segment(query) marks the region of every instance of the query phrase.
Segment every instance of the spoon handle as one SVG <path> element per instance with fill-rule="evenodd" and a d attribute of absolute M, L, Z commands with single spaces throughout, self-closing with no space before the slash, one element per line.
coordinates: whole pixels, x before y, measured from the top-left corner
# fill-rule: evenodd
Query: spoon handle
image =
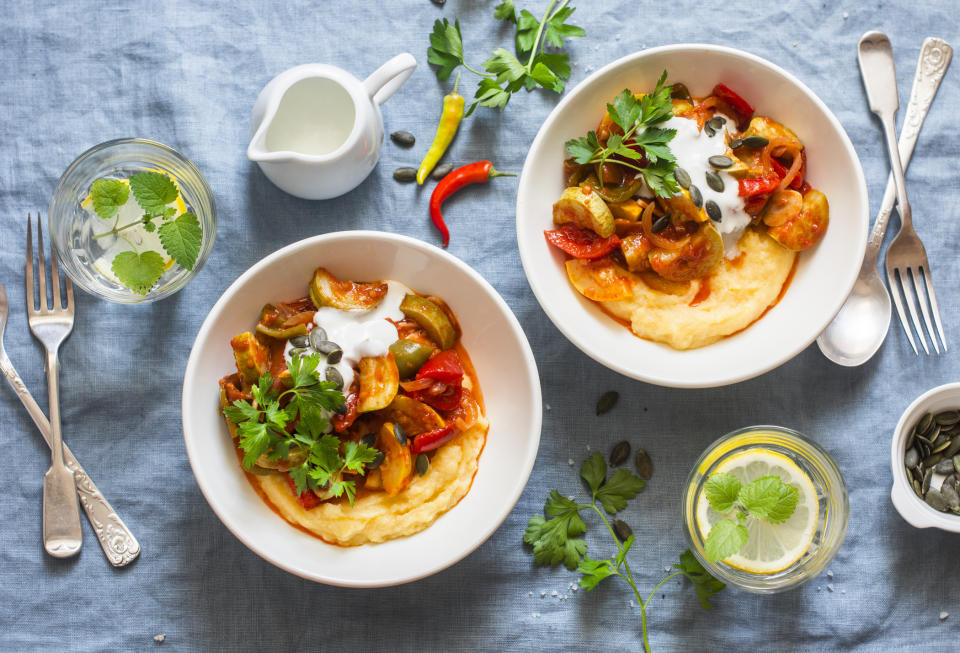
<path fill-rule="evenodd" d="M 870 31 L 861 37 L 858 47 L 858 59 L 871 110 L 881 119 L 887 143 L 887 147 L 896 189 L 898 212 L 904 227 L 911 224 L 911 213 L 896 136 L 895 117 L 899 104 L 894 61 L 891 43 L 886 35 L 877 31 Z"/>
<path fill-rule="evenodd" d="M 944 40 L 929 36 L 923 43 L 919 57 L 910 98 L 899 138 L 899 151 L 904 171 L 909 166 L 922 125 L 952 58 L 952 47 Z M 884 238 L 888 223 L 896 198 L 895 184 L 891 173 L 868 243 L 865 265 L 869 259 L 871 266 L 875 266 L 877 257 Z"/>

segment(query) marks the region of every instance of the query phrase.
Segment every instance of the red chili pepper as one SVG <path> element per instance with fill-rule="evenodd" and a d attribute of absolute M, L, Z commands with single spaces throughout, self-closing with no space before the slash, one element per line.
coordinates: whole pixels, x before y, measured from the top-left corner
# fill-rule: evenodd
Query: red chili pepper
<path fill-rule="evenodd" d="M 421 367 L 416 376 L 416 380 L 429 379 L 435 381 L 434 385 L 429 388 L 411 393 L 411 397 L 428 404 L 439 410 L 453 410 L 459 405 L 462 394 L 462 383 L 464 372 L 460 359 L 455 350 L 446 350 L 436 355 Z M 446 387 L 439 393 L 433 392 L 437 384 L 442 384 Z"/>
<path fill-rule="evenodd" d="M 620 243 L 619 237 L 614 234 L 606 238 L 601 237 L 593 231 L 581 228 L 569 222 L 557 229 L 544 231 L 545 238 L 550 243 L 573 257 L 580 259 L 597 259 L 607 255 L 617 248 Z"/>
<path fill-rule="evenodd" d="M 775 175 L 768 175 L 766 176 L 739 180 L 739 196 L 746 197 L 750 197 L 766 193 L 770 193 L 778 187 L 780 183 L 780 178 Z"/>
<path fill-rule="evenodd" d="M 447 174 L 436 186 L 432 193 L 430 201 L 430 213 L 433 224 L 440 232 L 443 239 L 443 246 L 447 248 L 449 241 L 449 231 L 442 216 L 441 206 L 444 201 L 459 190 L 468 185 L 487 182 L 494 177 L 503 176 L 517 176 L 513 174 L 501 172 L 494 169 L 491 161 L 479 161 L 456 169 Z"/>
<path fill-rule="evenodd" d="M 441 428 L 426 432 L 415 436 L 411 445 L 411 454 L 415 456 L 420 453 L 430 451 L 438 448 L 453 438 L 456 434 L 455 430 L 453 426 L 446 426 Z"/>
<path fill-rule="evenodd" d="M 308 489 L 297 497 L 297 501 L 304 509 L 309 510 L 317 506 L 322 502 L 320 498 L 313 490 Z M 297 496 L 297 488 L 295 483 L 289 474 L 285 474 L 286 478 L 293 494 Z"/>
<path fill-rule="evenodd" d="M 712 94 L 726 103 L 733 111 L 737 113 L 740 125 L 745 125 L 750 119 L 754 112 L 754 108 L 739 95 L 724 84 L 718 83 L 713 89 Z"/>

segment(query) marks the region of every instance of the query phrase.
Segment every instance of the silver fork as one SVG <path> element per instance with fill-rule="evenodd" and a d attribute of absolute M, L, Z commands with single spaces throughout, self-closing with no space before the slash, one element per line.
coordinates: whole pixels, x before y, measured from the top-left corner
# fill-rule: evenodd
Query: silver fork
<path fill-rule="evenodd" d="M 58 383 L 59 367 L 58 353 L 60 346 L 73 329 L 74 309 L 73 289 L 69 278 L 65 279 L 66 291 L 66 307 L 61 300 L 58 266 L 55 253 L 50 250 L 52 303 L 47 302 L 47 281 L 41 220 L 38 212 L 38 240 L 39 308 L 35 308 L 32 219 L 29 213 L 25 273 L 28 322 L 33 335 L 45 346 L 47 356 L 46 369 L 47 373 L 52 462 L 44 476 L 43 497 L 43 531 L 44 549 L 53 557 L 64 558 L 78 554 L 82 545 L 82 533 L 74 473 L 65 465 L 62 439 Z"/>
<path fill-rule="evenodd" d="M 881 118 L 887 142 L 897 194 L 897 207 L 901 222 L 900 230 L 887 249 L 885 265 L 890 291 L 901 323 L 915 354 L 919 353 L 906 316 L 905 305 L 925 353 L 930 354 L 917 311 L 918 304 L 936 353 L 940 353 L 937 337 L 938 334 L 945 353 L 947 347 L 928 262 L 924 246 L 913 228 L 911 208 L 908 200 L 897 142 L 894 119 L 899 104 L 892 48 L 887 36 L 879 32 L 868 32 L 861 37 L 858 50 L 860 65 L 871 109 Z"/>

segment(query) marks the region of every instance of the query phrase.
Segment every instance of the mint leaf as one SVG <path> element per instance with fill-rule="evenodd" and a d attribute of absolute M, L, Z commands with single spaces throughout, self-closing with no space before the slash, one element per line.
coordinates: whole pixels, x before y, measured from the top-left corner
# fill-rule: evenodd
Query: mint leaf
<path fill-rule="evenodd" d="M 738 552 L 746 542 L 749 536 L 747 528 L 728 519 L 722 519 L 714 524 L 706 538 L 705 551 L 707 559 L 713 562 L 718 562 Z"/>
<path fill-rule="evenodd" d="M 757 479 L 741 489 L 738 497 L 741 504 L 752 516 L 766 520 L 772 523 L 778 523 L 788 518 L 793 513 L 799 498 L 798 489 L 783 483 L 779 476 L 771 475 Z"/>
<path fill-rule="evenodd" d="M 741 487 L 741 483 L 737 477 L 728 473 L 719 472 L 710 475 L 705 484 L 703 490 L 713 510 L 721 514 L 726 514 L 732 509 L 738 498 Z"/>
<path fill-rule="evenodd" d="M 161 224 L 159 228 L 159 236 L 162 244 L 168 255 L 184 268 L 192 271 L 199 253 L 202 236 L 202 229 L 196 216 L 191 213 L 185 213 L 172 220 Z"/>
<path fill-rule="evenodd" d="M 628 500 L 634 498 L 636 494 L 644 489 L 646 481 L 625 469 L 618 469 L 611 478 L 602 485 L 595 493 L 595 497 L 609 514 L 613 514 L 625 508 Z"/>
<path fill-rule="evenodd" d="M 616 570 L 612 565 L 610 560 L 594 560 L 585 556 L 576 569 L 583 575 L 578 582 L 579 586 L 588 591 L 592 590 L 603 580 L 615 574 Z"/>
<path fill-rule="evenodd" d="M 138 294 L 145 295 L 152 289 L 164 271 L 165 262 L 162 256 L 154 251 L 148 250 L 139 255 L 135 252 L 129 251 L 122 252 L 116 255 L 112 262 L 111 269 L 120 282 Z"/>
<path fill-rule="evenodd" d="M 113 218 L 118 212 L 120 207 L 128 201 L 130 189 L 128 185 L 121 180 L 104 178 L 95 180 L 91 187 L 91 198 L 94 210 L 98 216 L 104 219 Z"/>
<path fill-rule="evenodd" d="M 692 582 L 701 606 L 705 610 L 713 609 L 708 599 L 724 588 L 725 584 L 709 574 L 689 549 L 680 554 L 679 563 L 672 566 L 677 569 Z"/>
<path fill-rule="evenodd" d="M 146 212 L 156 215 L 162 215 L 166 209 L 166 205 L 176 200 L 179 194 L 177 186 L 169 176 L 162 173 L 150 171 L 144 171 L 132 175 L 129 180 L 130 188 L 137 202 Z"/>
<path fill-rule="evenodd" d="M 592 456 L 583 462 L 580 469 L 580 475 L 587 483 L 591 490 L 591 493 L 595 495 L 605 480 L 606 476 L 607 466 L 603 456 L 599 452 L 595 452 Z"/>

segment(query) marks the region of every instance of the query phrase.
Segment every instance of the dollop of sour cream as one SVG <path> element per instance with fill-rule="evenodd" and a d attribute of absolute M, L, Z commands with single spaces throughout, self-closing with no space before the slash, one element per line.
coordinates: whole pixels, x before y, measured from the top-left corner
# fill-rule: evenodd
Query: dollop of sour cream
<path fill-rule="evenodd" d="M 676 135 L 669 143 L 669 147 L 676 159 L 677 165 L 688 173 L 694 185 L 701 191 L 704 201 L 713 200 L 720 207 L 722 220 L 714 223 L 723 238 L 725 257 L 733 259 L 738 253 L 737 243 L 752 218 L 745 211 L 745 203 L 739 195 L 739 184 L 737 179 L 723 170 L 714 168 L 708 162 L 709 157 L 716 155 L 727 155 L 725 129 L 718 130 L 711 136 L 705 131 L 700 131 L 695 120 L 674 116 L 667 120 L 661 127 L 676 130 Z M 718 192 L 707 186 L 706 175 L 708 171 L 717 172 L 723 181 L 724 187 L 723 192 Z M 735 120 L 717 113 L 726 120 L 726 124 L 735 125 Z"/>
<path fill-rule="evenodd" d="M 341 360 L 336 365 L 329 365 L 321 355 L 318 368 L 319 378 L 324 379 L 327 367 L 334 367 L 342 376 L 344 383 L 344 394 L 348 391 L 355 379 L 355 369 L 362 358 L 387 355 L 389 346 L 398 340 L 398 330 L 389 320 L 400 321 L 404 316 L 399 307 L 406 295 L 414 291 L 398 281 L 387 281 L 388 293 L 374 308 L 367 310 L 345 310 L 332 307 L 320 307 L 315 313 L 314 324 L 323 328 L 327 335 L 327 339 L 339 345 L 343 352 Z M 289 363 L 291 345 L 289 339 L 285 345 L 284 355 Z"/>

